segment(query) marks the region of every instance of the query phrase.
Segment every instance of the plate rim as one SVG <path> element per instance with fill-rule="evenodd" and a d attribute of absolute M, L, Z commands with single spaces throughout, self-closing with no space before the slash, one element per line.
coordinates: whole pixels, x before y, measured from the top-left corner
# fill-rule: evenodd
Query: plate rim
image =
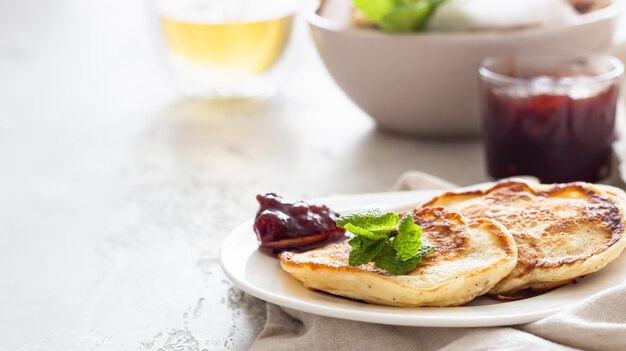
<path fill-rule="evenodd" d="M 233 240 L 237 238 L 237 234 L 252 227 L 253 220 L 249 219 L 235 227 L 226 237 L 221 246 L 219 254 L 220 266 L 227 277 L 235 286 L 260 299 L 290 309 L 327 317 L 378 324 L 405 326 L 440 327 L 478 327 L 518 325 L 532 322 L 551 315 L 564 309 L 572 306 L 582 300 L 573 301 L 557 306 L 543 308 L 537 311 L 519 312 L 513 314 L 482 316 L 470 318 L 456 315 L 450 316 L 421 316 L 411 313 L 405 315 L 380 311 L 352 309 L 347 306 L 329 306 L 275 293 L 259 287 L 232 271 L 225 254 L 225 250 L 231 245 Z M 383 197 L 401 193 L 406 196 L 412 193 L 424 193 L 436 191 L 444 192 L 449 190 L 418 190 L 414 191 L 401 191 L 369 193 L 338 195 L 308 200 L 313 202 L 317 202 L 333 198 Z M 367 306 L 374 306 L 382 308 L 397 309 L 401 311 L 416 311 L 420 309 L 436 309 L 442 307 L 416 307 L 410 308 L 374 305 L 363 303 Z M 339 299 L 343 299 L 329 294 L 327 295 Z M 459 306 L 446 308 L 458 308 Z"/>

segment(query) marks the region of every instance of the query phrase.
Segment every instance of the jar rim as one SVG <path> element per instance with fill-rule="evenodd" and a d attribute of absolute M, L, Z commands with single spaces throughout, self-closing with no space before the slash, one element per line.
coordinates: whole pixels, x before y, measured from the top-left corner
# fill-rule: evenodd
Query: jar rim
<path fill-rule="evenodd" d="M 590 75 L 568 76 L 568 80 L 559 79 L 554 82 L 559 85 L 568 85 L 598 83 L 610 81 L 621 78 L 624 73 L 624 65 L 620 60 L 608 54 L 591 52 L 582 52 L 578 51 L 574 52 L 565 51 L 563 52 L 557 51 L 555 52 L 527 53 L 519 54 L 492 56 L 483 59 L 478 70 L 479 76 L 484 79 L 495 82 L 521 85 L 530 84 L 541 75 L 526 77 L 515 76 L 508 74 L 500 73 L 490 68 L 496 64 L 508 61 L 520 61 L 524 60 L 535 63 L 545 62 L 545 60 L 554 59 L 575 62 L 587 62 L 593 59 L 609 65 L 610 69 L 605 72 Z"/>

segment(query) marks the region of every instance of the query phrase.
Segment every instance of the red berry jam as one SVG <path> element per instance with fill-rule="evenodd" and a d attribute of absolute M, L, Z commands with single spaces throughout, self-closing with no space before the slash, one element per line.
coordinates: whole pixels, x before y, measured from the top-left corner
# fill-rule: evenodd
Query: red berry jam
<path fill-rule="evenodd" d="M 334 220 L 339 215 L 326 206 L 310 204 L 302 201 L 290 201 L 272 193 L 256 196 L 260 206 L 254 224 L 254 230 L 260 243 L 260 251 L 274 256 L 283 251 L 290 250 L 303 251 L 322 246 L 327 243 L 339 240 L 344 237 L 345 229 L 337 227 Z"/>
<path fill-rule="evenodd" d="M 616 119 L 616 108 L 619 95 L 619 82 L 623 73 L 623 65 L 618 59 L 602 54 L 588 53 L 546 52 L 511 56 L 492 57 L 484 60 L 479 69 L 488 173 L 496 179 L 520 175 L 536 176 L 542 183 L 560 183 L 576 181 L 596 182 L 609 176 Z"/>
<path fill-rule="evenodd" d="M 542 94 L 518 97 L 496 92 L 498 89 L 488 88 L 484 92 L 484 115 L 487 162 L 489 174 L 496 179 L 519 175 L 528 175 L 537 176 L 544 183 L 580 181 L 596 182 L 608 176 L 610 167 L 615 125 L 616 103 L 618 96 L 618 85 L 614 84 L 592 96 L 580 98 L 556 94 Z"/>

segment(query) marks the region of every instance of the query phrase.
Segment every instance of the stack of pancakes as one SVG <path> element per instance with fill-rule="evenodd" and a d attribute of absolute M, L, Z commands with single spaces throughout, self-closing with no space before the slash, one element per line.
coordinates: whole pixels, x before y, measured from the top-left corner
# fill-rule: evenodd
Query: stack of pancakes
<path fill-rule="evenodd" d="M 446 193 L 431 200 L 412 211 L 415 222 L 423 228 L 422 241 L 435 248 L 416 269 L 404 275 L 393 276 L 378 268 L 372 263 L 356 267 L 348 265 L 350 247 L 345 241 L 302 253 L 286 252 L 280 255 L 281 267 L 309 288 L 325 291 L 329 293 L 378 304 L 398 306 L 459 306 L 485 293 L 502 300 L 518 299 L 542 293 L 574 281 L 579 278 L 599 270 L 618 257 L 626 244 L 624 232 L 626 194 L 617 188 L 583 183 L 548 185 L 509 180 L 484 189 Z"/>

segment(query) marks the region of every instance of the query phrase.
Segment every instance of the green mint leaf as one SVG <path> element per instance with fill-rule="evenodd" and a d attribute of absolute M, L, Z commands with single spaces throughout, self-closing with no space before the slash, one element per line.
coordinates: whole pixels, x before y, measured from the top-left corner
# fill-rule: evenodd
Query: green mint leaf
<path fill-rule="evenodd" d="M 413 270 L 421 263 L 424 256 L 434 248 L 427 246 L 423 247 L 421 239 L 422 233 L 421 227 L 413 222 L 412 214 L 405 214 L 400 220 L 396 213 L 392 212 L 383 213 L 379 211 L 371 211 L 341 217 L 335 221 L 337 225 L 357 235 L 348 242 L 352 249 L 349 255 L 349 265 L 358 266 L 374 261 L 375 265 L 393 275 L 400 275 Z"/>
<path fill-rule="evenodd" d="M 336 220 L 336 224 L 354 234 L 363 236 L 371 240 L 378 240 L 388 238 L 390 231 L 395 230 L 399 221 L 398 215 L 392 212 L 383 213 L 379 211 L 369 211 L 371 212 L 359 213 L 340 217 L 340 218 Z"/>
<path fill-rule="evenodd" d="M 371 262 L 380 252 L 383 247 L 385 240 L 373 241 L 360 236 L 356 236 L 348 242 L 352 249 L 349 255 L 349 266 L 359 266 Z"/>
<path fill-rule="evenodd" d="M 412 215 L 407 213 L 401 219 L 398 226 L 398 234 L 393 241 L 393 247 L 398 254 L 401 260 L 405 261 L 416 255 L 422 246 L 421 236 L 422 232 L 421 227 L 414 223 Z"/>
<path fill-rule="evenodd" d="M 425 256 L 429 253 L 435 250 L 435 248 L 434 246 L 426 245 L 427 246 L 422 246 L 417 253 L 413 258 L 417 259 L 418 260 L 417 264 L 420 264 L 422 261 L 424 256 Z"/>
<path fill-rule="evenodd" d="M 397 8 L 382 17 L 378 23 L 381 29 L 386 32 L 407 32 L 424 30 L 431 13 L 431 7 L 428 0 L 421 0 L 416 2 Z"/>
<path fill-rule="evenodd" d="M 368 18 L 374 22 L 385 32 L 400 32 L 421 31 L 425 30 L 429 20 L 437 9 L 445 0 L 353 0 L 354 7 L 360 11 Z"/>
<path fill-rule="evenodd" d="M 447 1 L 448 0 L 429 0 L 429 1 L 431 7 L 431 11 L 432 11 L 436 10 L 438 6 L 442 5 L 443 3 Z"/>
<path fill-rule="evenodd" d="M 407 272 L 415 269 L 417 265 L 417 260 L 411 259 L 405 261 L 401 260 L 399 256 L 391 244 L 386 241 L 379 255 L 374 258 L 374 262 L 376 266 L 386 271 L 390 274 L 395 275 L 401 275 Z"/>
<path fill-rule="evenodd" d="M 424 25 L 424 29 L 425 29 L 428 22 L 432 17 L 440 5 L 441 5 L 447 1 L 448 0 L 428 0 L 429 2 L 430 7 L 428 16 L 427 17 L 426 22 Z"/>
<path fill-rule="evenodd" d="M 402 260 L 395 250 L 393 249 L 392 245 L 386 242 L 378 256 L 374 258 L 375 265 L 393 275 L 402 275 L 414 270 L 422 261 L 424 256 L 428 253 L 434 250 L 434 247 L 428 246 L 421 248 L 415 256 L 407 260 Z"/>
<path fill-rule="evenodd" d="M 374 232 L 355 226 L 351 223 L 347 223 L 344 227 L 346 230 L 356 235 L 365 237 L 371 240 L 379 240 L 387 238 L 387 235 L 384 233 Z"/>
<path fill-rule="evenodd" d="M 366 17 L 375 22 L 379 22 L 383 16 L 393 11 L 397 5 L 395 0 L 353 0 L 353 4 L 355 8 L 362 12 Z"/>

